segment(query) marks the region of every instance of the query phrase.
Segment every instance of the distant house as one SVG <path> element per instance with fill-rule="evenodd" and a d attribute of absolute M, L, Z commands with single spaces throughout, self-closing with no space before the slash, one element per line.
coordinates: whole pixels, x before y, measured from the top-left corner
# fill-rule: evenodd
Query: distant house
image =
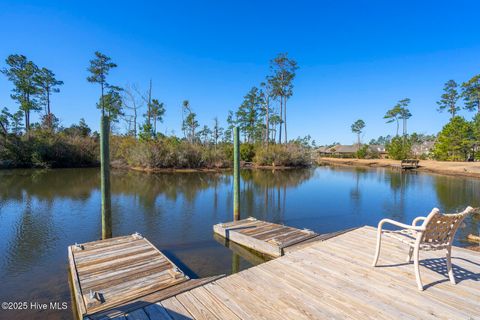
<path fill-rule="evenodd" d="M 369 151 L 374 154 L 378 154 L 378 157 L 383 159 L 386 158 L 387 158 L 388 154 L 384 145 L 375 145 L 371 144 L 373 145 L 369 145 Z"/>
<path fill-rule="evenodd" d="M 358 145 L 337 145 L 332 147 L 327 151 L 329 151 L 331 155 L 338 156 L 343 156 L 345 157 L 357 155 L 356 154 L 359 148 Z"/>
<path fill-rule="evenodd" d="M 349 158 L 356 157 L 357 152 L 359 148 L 358 143 L 353 145 L 335 145 L 330 147 L 324 146 L 320 147 L 316 149 L 318 155 L 320 156 Z M 384 145 L 368 145 L 368 150 L 371 155 L 377 156 L 381 158 L 386 158 L 386 153 Z"/>
<path fill-rule="evenodd" d="M 435 141 L 425 141 L 421 143 L 416 143 L 412 145 L 411 151 L 414 158 L 417 158 L 428 157 L 432 151 L 435 143 Z"/>
<path fill-rule="evenodd" d="M 318 147 L 315 151 L 316 151 L 318 155 L 320 155 L 324 156 L 330 154 L 330 152 L 328 150 L 331 148 L 327 146 L 320 146 L 322 147 Z"/>

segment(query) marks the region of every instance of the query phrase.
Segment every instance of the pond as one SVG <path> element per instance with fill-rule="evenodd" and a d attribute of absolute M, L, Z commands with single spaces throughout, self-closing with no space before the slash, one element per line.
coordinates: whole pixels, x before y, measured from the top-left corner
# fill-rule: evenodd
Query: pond
<path fill-rule="evenodd" d="M 68 309 L 63 311 L 22 312 L 0 311 L 0 319 L 73 319 L 68 278 L 67 245 L 96 240 L 101 237 L 99 169 L 90 169 L 26 170 L 5 170 L 0 172 L 0 301 L 48 303 L 52 301 L 68 302 Z M 319 167 L 311 169 L 276 171 L 260 170 L 247 170 L 241 172 L 241 211 L 243 217 L 252 216 L 261 219 L 324 233 L 357 226 L 374 225 L 382 218 L 386 217 L 409 223 L 415 216 L 428 214 L 434 206 L 448 212 L 463 210 L 467 205 L 480 206 L 480 180 L 410 172 L 404 173 L 386 169 L 374 169 Z M 169 173 L 153 174 L 129 171 L 112 171 L 112 185 L 113 235 L 118 236 L 140 232 L 192 277 L 227 274 L 252 266 L 250 261 L 236 255 L 220 241 L 213 238 L 212 224 L 232 220 L 232 176 L 230 172 L 210 173 Z M 470 217 L 457 235 L 456 245 L 467 245 L 462 240 L 470 233 L 478 234 L 480 222 L 478 218 Z"/>

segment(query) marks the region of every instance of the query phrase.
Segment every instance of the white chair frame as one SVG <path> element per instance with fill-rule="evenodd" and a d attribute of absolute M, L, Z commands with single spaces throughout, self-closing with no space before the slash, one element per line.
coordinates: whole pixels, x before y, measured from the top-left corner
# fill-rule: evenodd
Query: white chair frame
<path fill-rule="evenodd" d="M 407 262 L 411 262 L 413 254 L 414 269 L 418 289 L 423 290 L 424 288 L 421 280 L 419 266 L 419 254 L 420 250 L 439 250 L 446 249 L 446 260 L 448 275 L 451 283 L 456 284 L 451 262 L 451 249 L 453 240 L 456 232 L 461 223 L 466 216 L 473 211 L 473 207 L 467 207 L 463 212 L 455 214 L 441 214 L 438 208 L 434 208 L 427 217 L 418 217 L 413 220 L 412 225 L 406 224 L 389 219 L 382 219 L 378 225 L 375 257 L 372 266 L 376 267 L 379 259 L 382 234 L 389 235 L 409 245 L 409 250 L 407 258 Z M 398 231 L 382 230 L 383 224 L 390 224 L 404 229 Z M 424 221 L 421 225 L 417 226 L 420 221 Z"/>

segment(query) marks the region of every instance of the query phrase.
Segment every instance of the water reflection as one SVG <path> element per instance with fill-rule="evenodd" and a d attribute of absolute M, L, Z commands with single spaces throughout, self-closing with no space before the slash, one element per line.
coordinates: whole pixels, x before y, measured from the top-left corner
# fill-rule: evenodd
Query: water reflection
<path fill-rule="evenodd" d="M 365 169 L 321 167 L 314 169 L 279 171 L 259 170 L 241 171 L 241 218 L 248 216 L 301 228 L 306 227 L 320 233 L 330 232 L 351 227 L 376 224 L 381 218 L 388 217 L 408 223 L 416 216 L 427 214 L 434 206 L 448 212 L 463 210 L 467 205 L 479 207 L 480 180 L 424 174 L 414 174 L 382 169 Z M 66 247 L 74 243 L 101 239 L 100 178 L 98 169 L 63 169 L 59 170 L 22 170 L 0 171 L 0 253 L 0 280 L 0 299 L 32 300 L 47 302 L 52 300 L 69 301 L 70 294 L 67 283 Z M 231 220 L 233 212 L 232 176 L 230 172 L 174 173 L 153 174 L 119 170 L 111 172 L 112 211 L 111 227 L 115 236 L 140 232 L 184 269 L 191 276 L 206 276 L 231 273 L 265 261 L 264 257 L 253 254 L 244 248 L 213 238 L 212 224 Z M 459 230 L 456 245 L 466 245 L 460 241 L 470 233 L 478 234 L 480 222 L 477 216 L 466 219 L 464 228 Z M 15 314 L 16 318 L 33 319 L 71 317 L 70 310 L 63 313 Z"/>

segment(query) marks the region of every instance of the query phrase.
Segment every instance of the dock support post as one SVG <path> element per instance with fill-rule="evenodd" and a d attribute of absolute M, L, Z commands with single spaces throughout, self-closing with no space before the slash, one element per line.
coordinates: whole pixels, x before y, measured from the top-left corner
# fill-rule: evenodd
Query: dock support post
<path fill-rule="evenodd" d="M 101 121 L 101 132 L 100 149 L 101 171 L 101 198 L 102 230 L 102 239 L 112 238 L 112 219 L 111 204 L 110 181 L 110 172 L 109 149 L 109 137 L 110 129 L 109 118 L 106 116 L 102 116 Z"/>
<path fill-rule="evenodd" d="M 239 130 L 238 126 L 233 128 L 234 138 L 234 184 L 233 188 L 234 194 L 234 221 L 240 220 L 240 161 Z"/>
<path fill-rule="evenodd" d="M 231 272 L 232 274 L 237 273 L 240 271 L 240 256 L 237 254 L 233 252 L 232 253 L 232 267 Z"/>

